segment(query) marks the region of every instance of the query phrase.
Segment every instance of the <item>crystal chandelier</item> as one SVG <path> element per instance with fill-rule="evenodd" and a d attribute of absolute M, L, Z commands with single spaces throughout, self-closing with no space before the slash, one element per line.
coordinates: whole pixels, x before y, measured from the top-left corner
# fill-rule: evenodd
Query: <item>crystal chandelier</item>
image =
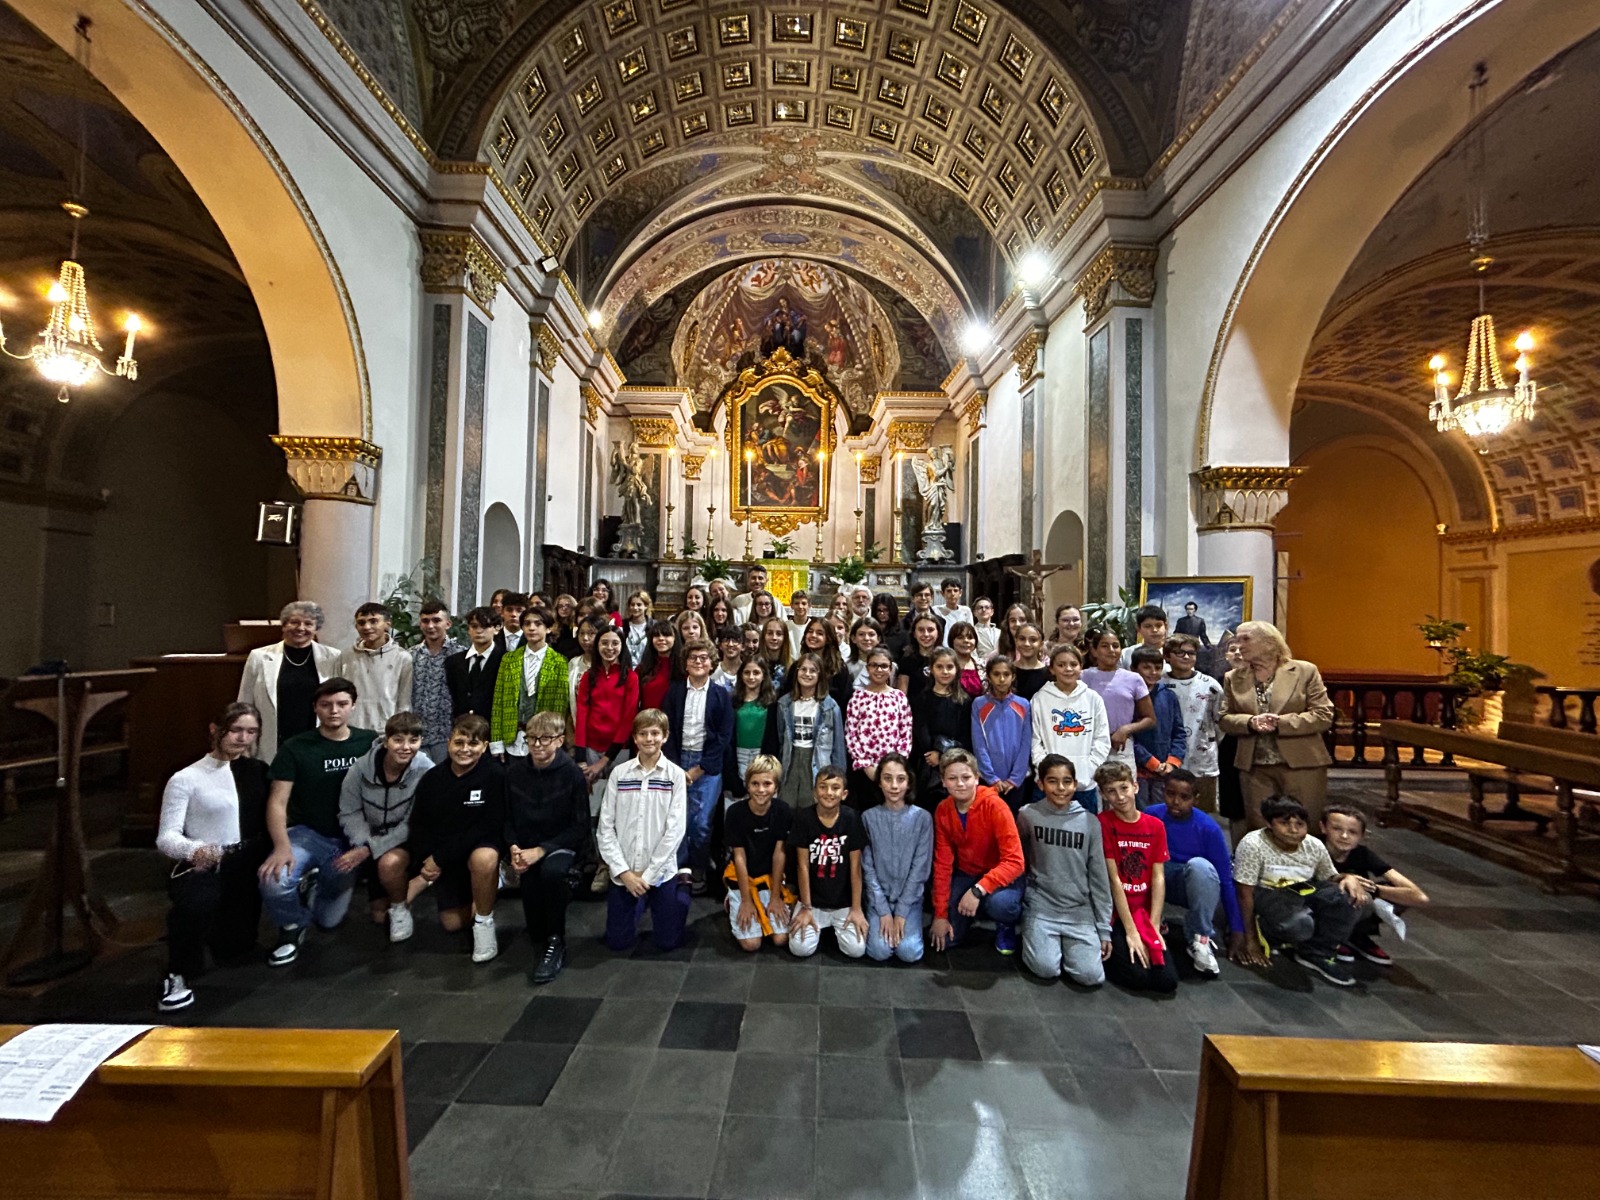
<path fill-rule="evenodd" d="M 1458 429 L 1475 439 L 1499 435 L 1514 424 L 1533 419 L 1537 388 L 1530 376 L 1528 352 L 1535 345 L 1531 332 L 1524 331 L 1515 338 L 1517 382 L 1508 388 L 1502 369 L 1493 317 L 1487 311 L 1484 282 L 1494 259 L 1483 251 L 1488 238 L 1481 92 L 1488 79 L 1485 66 L 1479 63 L 1468 91 L 1472 126 L 1472 180 L 1474 192 L 1467 239 L 1473 254 L 1470 265 L 1478 280 L 1478 313 L 1471 325 L 1460 389 L 1452 399 L 1446 357 L 1436 353 L 1427 364 L 1433 373 L 1434 395 L 1428 414 L 1440 433 Z"/>
<path fill-rule="evenodd" d="M 15 353 L 6 346 L 4 331 L 0 326 L 0 351 L 18 361 L 32 361 L 42 377 L 59 385 L 58 398 L 64 404 L 70 399 L 70 390 L 84 385 L 98 373 L 136 380 L 137 363 L 133 356 L 134 340 L 143 325 L 137 315 L 130 312 L 124 322 L 125 339 L 123 351 L 112 370 L 105 367 L 88 301 L 85 272 L 78 258 L 79 227 L 89 210 L 81 203 L 86 163 L 86 121 L 83 105 L 80 100 L 77 167 L 72 198 L 61 205 L 73 222 L 70 255 L 61 265 L 58 277 L 45 296 L 51 305 L 49 320 L 27 353 Z M 80 16 L 76 26 L 78 63 L 87 75 L 89 66 L 89 18 Z"/>

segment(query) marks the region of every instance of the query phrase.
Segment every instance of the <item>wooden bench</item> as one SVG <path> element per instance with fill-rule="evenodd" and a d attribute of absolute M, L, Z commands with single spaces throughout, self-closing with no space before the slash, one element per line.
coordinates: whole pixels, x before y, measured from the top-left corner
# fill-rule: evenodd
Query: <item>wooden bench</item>
<path fill-rule="evenodd" d="M 1557 782 L 1548 775 L 1507 768 L 1480 766 L 1468 770 L 1472 801 L 1469 814 L 1477 825 L 1492 820 L 1533 822 L 1541 834 L 1545 831 L 1550 818 L 1521 808 L 1520 797 L 1526 794 L 1555 795 Z M 1593 735 L 1531 723 L 1503 721 L 1497 734 L 1500 740 L 1593 758 L 1600 760 L 1600 738 Z M 1491 786 L 1499 788 L 1507 796 L 1504 808 L 1497 812 L 1489 811 L 1484 804 L 1485 790 Z M 1574 798 L 1588 808 L 1600 797 L 1580 790 Z"/>
<path fill-rule="evenodd" d="M 1576 813 L 1576 793 L 1600 791 L 1600 758 L 1504 738 L 1401 721 L 1384 721 L 1378 730 L 1385 747 L 1386 806 L 1380 815 L 1386 821 L 1397 815 L 1406 815 L 1426 823 L 1446 814 L 1401 803 L 1400 788 L 1403 769 L 1399 751 L 1400 746 L 1417 746 L 1451 753 L 1459 759 L 1468 759 L 1531 776 L 1542 776 L 1551 779 L 1556 801 L 1556 854 L 1561 869 L 1549 879 L 1552 884 L 1594 878 L 1591 872 L 1580 869 L 1576 861 L 1576 846 L 1579 829 Z M 1473 803 L 1482 810 L 1481 783 L 1474 792 Z M 1481 826 L 1482 820 L 1469 807 L 1469 824 Z"/>
<path fill-rule="evenodd" d="M 395 1031 L 156 1028 L 109 1059 L 49 1124 L 0 1122 L 0 1160 L 6 1200 L 120 1197 L 306 1197 L 318 1200 L 406 1200 L 409 1190 L 399 1037 Z M 17 1035 L 24 1027 L 0 1025 L 0 1043 Z"/>
<path fill-rule="evenodd" d="M 1191 1200 L 1346 1200 L 1351 1196 L 1447 1197 L 1451 1200 L 1600 1196 L 1600 1143 L 1593 1132 L 1600 1113 L 1600 1066 L 1572 1047 L 1386 1042 L 1212 1035 L 1204 1041 L 1186 1196 Z"/>

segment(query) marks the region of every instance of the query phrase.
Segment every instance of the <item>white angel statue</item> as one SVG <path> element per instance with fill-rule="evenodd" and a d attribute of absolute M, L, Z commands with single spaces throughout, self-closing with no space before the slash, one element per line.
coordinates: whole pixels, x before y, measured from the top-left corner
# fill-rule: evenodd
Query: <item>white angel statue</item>
<path fill-rule="evenodd" d="M 954 476 L 955 458 L 952 446 L 933 446 L 926 461 L 912 460 L 919 492 L 924 502 L 924 528 L 943 528 L 955 488 Z"/>
<path fill-rule="evenodd" d="M 641 525 L 643 508 L 651 500 L 650 489 L 645 477 L 644 465 L 636 442 L 629 442 L 625 449 L 620 441 L 614 442 L 611 458 L 611 482 L 620 495 L 622 525 Z"/>

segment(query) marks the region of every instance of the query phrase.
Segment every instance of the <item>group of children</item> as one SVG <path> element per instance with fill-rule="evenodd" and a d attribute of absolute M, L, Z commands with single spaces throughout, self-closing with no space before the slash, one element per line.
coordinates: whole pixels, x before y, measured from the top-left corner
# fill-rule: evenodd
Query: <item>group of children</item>
<path fill-rule="evenodd" d="M 163 811 L 163 846 L 187 875 L 212 871 L 211 850 L 254 863 L 263 901 L 281 931 L 268 962 L 292 964 L 309 925 L 337 926 L 359 878 L 394 942 L 413 935 L 412 901 L 431 888 L 445 929 L 471 929 L 475 961 L 498 954 L 492 909 L 503 885 L 518 888 L 537 955 L 534 982 L 553 980 L 565 964 L 565 907 L 592 863 L 591 891 L 607 898 L 606 944 L 631 948 L 647 911 L 657 946 L 680 944 L 694 892 L 722 891 L 734 939 L 753 952 L 769 940 L 798 956 L 814 954 L 826 929 L 846 956 L 909 961 L 962 942 L 976 919 L 994 923 L 996 948 L 1043 976 L 1169 992 L 1178 985 L 1163 918 L 1168 902 L 1183 906 L 1186 950 L 1198 973 L 1217 974 L 1216 930 L 1220 914 L 1230 958 L 1248 964 L 1283 946 L 1335 984 L 1352 982 L 1344 963 L 1358 954 L 1382 964 L 1374 922 L 1427 898 L 1363 845 L 1361 813 L 1332 806 L 1323 816 L 1324 847 L 1295 800 L 1278 796 L 1234 852 L 1215 818 L 1218 684 L 1197 670 L 1195 637 L 1166 634 L 1161 610 L 1140 610 L 1141 644 L 1124 653 L 1114 631 L 1089 631 L 1058 612 L 1052 647 L 1026 610 L 1013 605 L 997 629 L 986 599 L 973 606 L 993 648 L 949 579 L 938 611 L 920 584 L 906 624 L 886 595 L 848 624 L 848 644 L 796 594 L 793 627 L 764 591 L 740 598 L 764 634 L 749 648 L 739 628 L 706 624 L 735 610 L 725 595 L 704 596 L 674 622 L 653 621 L 649 596 L 634 595 L 626 621 L 597 596 L 557 617 L 535 602 L 496 620 L 486 608 L 468 615 L 472 648 L 448 663 L 453 722 L 442 748 L 417 712 L 390 714 L 380 735 L 357 725 L 358 685 L 336 676 L 313 695 L 316 727 L 286 739 L 272 760 L 270 790 L 254 820 L 238 745 L 261 713 L 237 704 L 214 729 L 213 753 L 173 779 Z M 229 922 L 237 929 L 242 898 L 176 882 L 173 907 L 181 932 L 162 1007 L 193 1002 L 186 980 L 205 957 L 195 944 Z M 222 792 L 218 763 L 229 766 L 236 816 L 227 843 L 201 837 L 200 791 Z"/>

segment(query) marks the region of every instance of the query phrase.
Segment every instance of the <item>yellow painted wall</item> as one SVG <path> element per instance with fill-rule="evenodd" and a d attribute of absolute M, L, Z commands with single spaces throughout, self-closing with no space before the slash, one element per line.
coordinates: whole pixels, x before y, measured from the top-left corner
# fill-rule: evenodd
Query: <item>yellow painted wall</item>
<path fill-rule="evenodd" d="M 1289 502 L 1277 520 L 1278 550 L 1287 552 L 1291 580 L 1285 632 L 1295 656 L 1317 663 L 1325 674 L 1349 671 L 1435 674 L 1438 657 L 1424 646 L 1415 624 L 1440 609 L 1440 557 L 1436 527 L 1440 519 L 1428 490 L 1414 469 L 1401 456 L 1407 449 L 1397 442 L 1395 453 L 1369 445 L 1335 445 L 1313 451 L 1297 464 L 1309 469 L 1291 488 Z"/>
<path fill-rule="evenodd" d="M 1530 663 L 1545 674 L 1544 683 L 1576 687 L 1600 687 L 1600 599 L 1591 583 L 1591 567 L 1600 573 L 1600 538 L 1588 538 L 1576 545 L 1509 541 L 1502 544 L 1505 564 L 1506 651 L 1516 661 Z"/>

